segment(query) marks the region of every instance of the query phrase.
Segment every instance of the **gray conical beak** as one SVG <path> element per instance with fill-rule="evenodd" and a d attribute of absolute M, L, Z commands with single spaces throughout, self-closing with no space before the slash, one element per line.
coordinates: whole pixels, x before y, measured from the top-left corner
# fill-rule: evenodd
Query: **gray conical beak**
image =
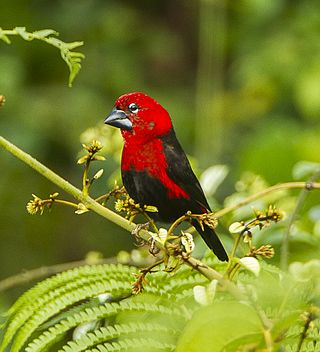
<path fill-rule="evenodd" d="M 124 130 L 132 130 L 132 123 L 129 119 L 124 111 L 116 108 L 114 108 L 111 112 L 109 116 L 105 119 L 104 123 L 112 126 L 117 127 Z"/>

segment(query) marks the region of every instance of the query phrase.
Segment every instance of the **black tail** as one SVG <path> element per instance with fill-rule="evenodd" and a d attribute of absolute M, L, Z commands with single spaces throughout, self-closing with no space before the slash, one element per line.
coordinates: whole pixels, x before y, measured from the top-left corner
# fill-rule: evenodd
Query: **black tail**
<path fill-rule="evenodd" d="M 214 230 L 213 230 L 206 225 L 204 225 L 204 229 L 203 231 L 201 227 L 197 220 L 192 220 L 192 224 L 196 229 L 199 233 L 207 245 L 221 261 L 228 261 L 228 256 L 222 244 Z"/>

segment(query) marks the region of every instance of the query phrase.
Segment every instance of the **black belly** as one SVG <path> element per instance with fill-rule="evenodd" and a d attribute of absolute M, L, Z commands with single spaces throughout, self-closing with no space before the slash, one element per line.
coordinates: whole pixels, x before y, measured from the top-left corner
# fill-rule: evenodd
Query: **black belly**
<path fill-rule="evenodd" d="M 122 175 L 123 184 L 131 198 L 137 203 L 141 205 L 149 205 L 156 206 L 158 210 L 158 213 L 150 213 L 148 214 L 156 219 L 165 222 L 172 222 L 190 210 L 191 212 L 196 213 L 201 212 L 198 205 L 189 199 L 181 198 L 170 198 L 164 185 L 158 180 L 152 177 L 146 172 L 124 171 Z"/>

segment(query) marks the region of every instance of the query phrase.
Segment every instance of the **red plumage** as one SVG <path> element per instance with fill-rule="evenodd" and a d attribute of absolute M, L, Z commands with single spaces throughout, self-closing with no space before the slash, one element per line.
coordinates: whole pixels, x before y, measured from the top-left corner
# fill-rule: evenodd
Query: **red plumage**
<path fill-rule="evenodd" d="M 125 187 L 131 198 L 143 205 L 155 205 L 158 209 L 158 219 L 165 222 L 171 222 L 189 211 L 195 214 L 201 214 L 211 211 L 199 182 L 193 172 L 186 156 L 175 134 L 169 114 L 158 102 L 143 93 L 137 92 L 123 95 L 116 100 L 114 109 L 104 122 L 120 128 L 124 141 L 121 165 L 122 179 Z M 214 231 L 205 225 L 203 231 L 196 220 L 191 221 L 206 243 L 213 251 L 221 261 L 227 261 L 228 257 L 219 239 Z"/>

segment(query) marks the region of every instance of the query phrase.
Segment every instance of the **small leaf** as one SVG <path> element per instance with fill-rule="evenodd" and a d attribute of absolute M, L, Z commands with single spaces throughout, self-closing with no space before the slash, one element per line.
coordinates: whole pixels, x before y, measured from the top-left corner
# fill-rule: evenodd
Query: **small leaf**
<path fill-rule="evenodd" d="M 11 42 L 7 35 L 6 35 L 1 27 L 0 28 L 0 40 L 1 40 L 8 44 L 11 44 Z"/>
<path fill-rule="evenodd" d="M 79 159 L 78 158 L 77 164 L 79 164 L 80 165 L 85 163 L 88 159 L 88 155 L 86 155 L 84 156 Z"/>
<path fill-rule="evenodd" d="M 104 170 L 102 169 L 101 169 L 92 177 L 96 180 L 99 179 L 103 174 Z"/>
<path fill-rule="evenodd" d="M 150 212 L 154 213 L 159 211 L 158 210 L 157 207 L 148 205 L 144 207 L 144 209 L 146 212 Z"/>
<path fill-rule="evenodd" d="M 70 50 L 72 50 L 78 47 L 83 46 L 84 42 L 82 41 L 75 41 L 77 42 L 65 43 L 66 47 Z M 84 54 L 81 53 L 73 52 L 72 55 L 77 56 L 83 58 L 84 58 Z"/>
<path fill-rule="evenodd" d="M 200 178 L 200 182 L 203 189 L 207 196 L 208 195 L 213 195 L 216 191 L 217 189 L 224 180 L 228 174 L 229 170 L 227 166 L 225 165 L 214 165 L 205 170 L 202 174 Z"/>
<path fill-rule="evenodd" d="M 99 155 L 95 155 L 92 160 L 103 161 L 107 159 L 103 156 Z"/>
<path fill-rule="evenodd" d="M 35 39 L 31 34 L 27 32 L 25 27 L 15 27 L 15 29 L 14 29 L 24 40 L 31 41 L 31 40 Z"/>
<path fill-rule="evenodd" d="M 78 210 L 75 211 L 75 213 L 80 215 L 81 214 L 88 212 L 89 210 L 83 203 L 79 203 L 78 206 Z"/>
<path fill-rule="evenodd" d="M 42 29 L 44 30 L 35 31 L 32 33 L 33 35 L 38 37 L 39 38 L 45 38 L 51 35 L 59 36 L 58 35 L 60 34 L 54 30 L 50 29 Z"/>
<path fill-rule="evenodd" d="M 246 269 L 250 271 L 255 275 L 258 276 L 260 272 L 261 267 L 259 262 L 256 258 L 252 257 L 244 257 L 239 260 L 239 261 L 242 266 Z"/>
<path fill-rule="evenodd" d="M 198 285 L 194 286 L 193 291 L 195 301 L 201 305 L 208 305 L 212 303 L 215 295 L 216 289 L 218 282 L 217 280 L 212 280 L 209 285 L 205 287 L 205 286 Z"/>
<path fill-rule="evenodd" d="M 193 292 L 195 301 L 200 304 L 203 305 L 208 305 L 208 300 L 205 286 L 197 285 L 193 287 Z"/>
<path fill-rule="evenodd" d="M 52 199 L 53 198 L 57 198 L 59 194 L 60 193 L 56 192 L 52 194 L 51 193 L 49 197 Z"/>
<path fill-rule="evenodd" d="M 163 228 L 160 228 L 158 234 L 158 238 L 162 244 L 164 244 L 167 238 L 167 230 Z"/>
<path fill-rule="evenodd" d="M 241 233 L 244 229 L 245 231 L 245 227 L 243 223 L 239 222 L 236 222 L 232 223 L 229 227 L 229 232 L 231 233 L 235 233 L 233 234 Z"/>

